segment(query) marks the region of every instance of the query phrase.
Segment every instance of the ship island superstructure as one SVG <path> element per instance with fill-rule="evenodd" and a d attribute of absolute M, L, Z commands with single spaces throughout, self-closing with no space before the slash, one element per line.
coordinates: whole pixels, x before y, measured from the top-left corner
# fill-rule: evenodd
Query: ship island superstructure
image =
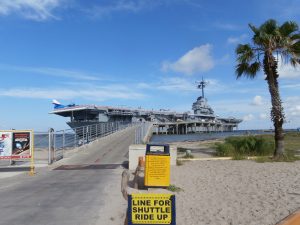
<path fill-rule="evenodd" d="M 65 106 L 56 101 L 53 102 L 54 106 L 54 110 L 49 114 L 54 114 L 65 117 L 69 117 L 70 119 L 67 123 L 70 127 L 74 129 L 78 127 L 86 126 L 95 124 L 117 122 L 123 123 L 150 122 L 153 124 L 153 132 L 159 134 L 159 133 L 174 134 L 183 134 L 201 132 L 215 132 L 232 131 L 238 127 L 238 124 L 243 120 L 232 117 L 225 118 L 216 116 L 212 108 L 208 104 L 208 102 L 204 95 L 204 89 L 207 83 L 202 78 L 202 81 L 198 82 L 198 88 L 202 90 L 202 95 L 193 103 L 192 108 L 194 113 L 186 112 L 181 113 L 174 111 L 166 110 L 162 109 L 158 110 L 147 110 L 140 108 L 135 109 L 123 107 L 102 106 L 92 105 L 76 105 L 74 104 Z"/>

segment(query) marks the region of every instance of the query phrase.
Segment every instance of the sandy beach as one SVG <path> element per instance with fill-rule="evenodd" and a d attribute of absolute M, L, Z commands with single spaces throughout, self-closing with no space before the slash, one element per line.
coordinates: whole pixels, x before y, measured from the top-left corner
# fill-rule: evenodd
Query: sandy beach
<path fill-rule="evenodd" d="M 185 162 L 182 166 L 172 167 L 171 182 L 184 190 L 176 194 L 177 221 L 177 225 L 275 225 L 279 221 L 300 207 L 300 162 L 288 163 L 258 163 L 246 160 L 238 161 L 229 160 L 227 161 L 203 161 Z"/>

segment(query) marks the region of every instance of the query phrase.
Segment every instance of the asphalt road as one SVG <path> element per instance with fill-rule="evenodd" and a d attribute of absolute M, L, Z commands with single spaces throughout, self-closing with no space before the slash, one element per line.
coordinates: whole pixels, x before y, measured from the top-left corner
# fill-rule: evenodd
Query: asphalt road
<path fill-rule="evenodd" d="M 122 197 L 120 190 L 121 174 L 123 170 L 122 165 L 127 159 L 129 145 L 133 143 L 134 137 L 134 128 L 130 128 L 120 133 L 111 135 L 103 140 L 93 143 L 81 150 L 73 157 L 63 160 L 55 166 L 39 169 L 34 177 L 23 174 L 15 177 L 0 179 L 0 225 L 104 225 L 113 224 L 120 225 L 124 219 L 125 211 L 127 202 Z"/>

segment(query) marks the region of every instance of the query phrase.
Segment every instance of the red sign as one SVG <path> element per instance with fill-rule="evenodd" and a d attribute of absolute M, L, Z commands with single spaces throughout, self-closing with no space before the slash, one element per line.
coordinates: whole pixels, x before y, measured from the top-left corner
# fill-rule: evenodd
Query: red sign
<path fill-rule="evenodd" d="M 32 153 L 32 146 L 31 139 L 32 131 L 1 131 L 0 134 L 2 135 L 0 139 L 0 159 L 22 159 L 31 158 Z"/>

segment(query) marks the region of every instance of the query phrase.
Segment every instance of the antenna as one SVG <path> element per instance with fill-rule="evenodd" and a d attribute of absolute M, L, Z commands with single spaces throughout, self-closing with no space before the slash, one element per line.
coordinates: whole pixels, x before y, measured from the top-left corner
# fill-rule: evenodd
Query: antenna
<path fill-rule="evenodd" d="M 197 88 L 202 90 L 202 96 L 204 99 L 204 89 L 208 83 L 209 82 L 204 81 L 203 76 L 202 77 L 202 81 L 196 81 L 197 85 L 198 83 Z"/>

